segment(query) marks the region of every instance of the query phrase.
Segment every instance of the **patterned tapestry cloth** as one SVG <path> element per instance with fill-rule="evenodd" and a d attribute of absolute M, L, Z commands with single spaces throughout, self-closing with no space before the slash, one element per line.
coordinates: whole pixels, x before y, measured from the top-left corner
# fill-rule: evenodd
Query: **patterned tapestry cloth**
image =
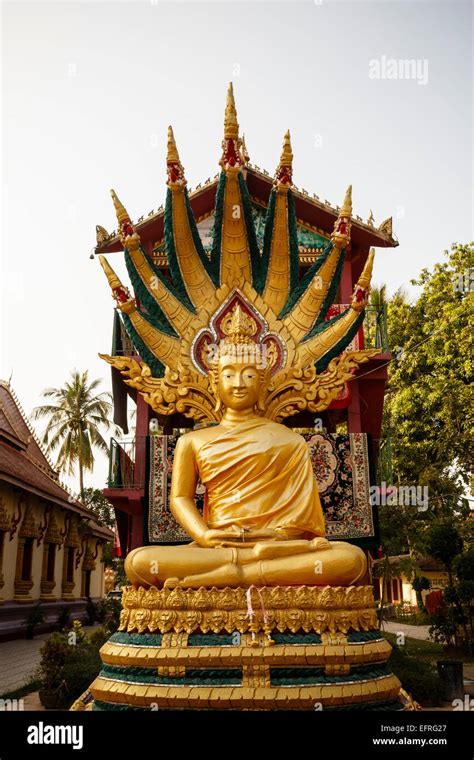
<path fill-rule="evenodd" d="M 367 437 L 366 433 L 355 433 L 347 435 L 319 433 L 302 433 L 308 445 L 325 518 L 328 539 L 347 540 L 367 539 L 374 536 L 374 523 L 370 497 L 369 459 Z M 148 486 L 148 513 L 147 518 L 148 542 L 162 544 L 190 541 L 189 537 L 170 514 L 169 502 L 174 450 L 177 437 L 156 435 L 150 437 L 150 464 Z M 204 487 L 199 483 L 196 492 L 197 506 L 202 510 Z"/>

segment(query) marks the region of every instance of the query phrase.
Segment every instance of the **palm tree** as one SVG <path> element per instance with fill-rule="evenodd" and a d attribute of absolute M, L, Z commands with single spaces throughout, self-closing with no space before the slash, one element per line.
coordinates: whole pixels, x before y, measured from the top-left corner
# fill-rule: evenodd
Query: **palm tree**
<path fill-rule="evenodd" d="M 52 402 L 39 406 L 33 410 L 33 419 L 49 418 L 43 438 L 48 454 L 52 454 L 59 448 L 56 465 L 62 471 L 72 475 L 77 464 L 79 472 L 80 495 L 84 495 L 84 471 L 92 471 L 94 462 L 93 447 L 107 453 L 108 446 L 101 433 L 101 428 L 107 432 L 112 424 L 109 418 L 112 407 L 110 394 L 105 392 L 94 394 L 101 380 L 89 382 L 87 370 L 81 373 L 74 369 L 71 374 L 71 380 L 61 388 L 46 388 L 41 395 Z"/>
<path fill-rule="evenodd" d="M 386 303 L 386 283 L 379 286 L 375 285 L 371 288 L 369 299 L 369 303 L 370 307 L 374 309 L 378 313 L 382 312 Z"/>
<path fill-rule="evenodd" d="M 369 299 L 369 318 L 367 326 L 368 338 L 367 345 L 388 349 L 387 343 L 388 341 L 386 333 L 386 312 L 387 308 L 386 289 L 386 284 L 378 286 L 375 285 L 371 287 Z M 373 321 L 370 325 L 370 317 L 374 315 L 375 327 L 375 335 L 372 335 Z"/>

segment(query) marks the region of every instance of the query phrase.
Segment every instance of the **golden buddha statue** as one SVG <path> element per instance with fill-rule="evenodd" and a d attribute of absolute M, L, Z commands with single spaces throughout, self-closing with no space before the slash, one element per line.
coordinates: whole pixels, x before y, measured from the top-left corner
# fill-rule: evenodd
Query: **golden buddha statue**
<path fill-rule="evenodd" d="M 194 540 L 189 546 L 139 547 L 126 556 L 125 570 L 130 581 L 139 585 L 180 586 L 189 588 L 264 585 L 349 585 L 359 582 L 366 573 L 366 557 L 361 549 L 345 542 L 330 542 L 326 539 L 323 514 L 307 445 L 303 437 L 284 426 L 262 416 L 265 405 L 264 397 L 271 370 L 271 359 L 265 363 L 263 350 L 248 337 L 254 330 L 251 318 L 236 304 L 223 330 L 227 337 L 221 342 L 211 370 L 218 406 L 224 409 L 221 424 L 189 432 L 178 439 L 174 460 L 171 490 L 171 510 L 176 519 Z M 206 503 L 203 517 L 198 510 L 194 498 L 198 478 L 206 488 Z"/>
<path fill-rule="evenodd" d="M 209 261 L 201 247 L 195 222 L 189 209 L 185 178 L 171 127 L 168 133 L 168 196 L 165 215 L 166 245 L 177 278 L 182 277 L 181 295 L 151 264 L 141 246 L 140 237 L 115 192 L 111 191 L 126 259 L 144 310 L 121 282 L 104 256 L 99 258 L 126 326 L 146 363 L 127 357 L 103 357 L 124 374 L 157 412 L 166 415 L 179 411 L 199 422 L 219 423 L 184 434 L 178 441 L 172 470 L 171 512 L 194 541 L 188 546 L 139 547 L 128 555 L 125 568 L 130 582 L 147 586 L 175 586 L 302 585 L 349 585 L 361 581 L 366 571 L 365 554 L 353 544 L 326 541 L 323 515 L 307 446 L 303 438 L 280 422 L 303 408 L 313 413 L 326 408 L 353 376 L 354 369 L 379 350 L 343 352 L 361 324 L 368 297 L 373 258 L 372 251 L 356 285 L 351 304 L 339 316 L 323 321 L 331 296 L 335 291 L 351 229 L 351 186 L 347 191 L 329 242 L 312 275 L 297 283 L 297 250 L 292 246 L 296 231 L 292 193 L 292 152 L 289 131 L 285 135 L 267 220 L 269 249 L 261 255 L 255 247 L 253 223 L 248 211 L 248 193 L 241 173 L 247 159 L 240 138 L 233 93 L 230 85 L 226 105 L 221 178 L 216 200 L 215 248 Z M 198 480 L 206 487 L 206 507 L 202 517 L 193 499 Z"/>
<path fill-rule="evenodd" d="M 367 675 L 367 664 L 386 662 L 391 646 L 374 635 L 377 625 L 371 585 L 365 585 L 366 561 L 363 551 L 352 544 L 326 540 L 323 514 L 306 440 L 281 422 L 300 413 L 319 414 L 344 394 L 357 368 L 380 350 L 348 350 L 361 326 L 369 293 L 374 252 L 369 253 L 347 306 L 333 317 L 328 311 L 337 294 L 351 233 L 352 202 L 350 185 L 324 248 L 304 274 L 300 270 L 290 134 L 286 133 L 267 207 L 263 245 L 258 246 L 246 173 L 248 154 L 239 133 L 233 90 L 228 88 L 219 178 L 216 182 L 212 251 L 203 248 L 189 198 L 185 175 L 171 127 L 168 132 L 167 195 L 163 218 L 164 247 L 170 276 L 165 277 L 116 194 L 112 193 L 125 260 L 134 293 L 123 285 L 104 255 L 100 259 L 124 327 L 134 345 L 134 355 L 103 356 L 160 417 L 178 414 L 192 419 L 198 426 L 178 439 L 173 460 L 170 506 L 174 516 L 193 541 L 187 545 L 142 546 L 129 552 L 124 566 L 131 585 L 124 588 L 118 640 L 115 636 L 100 651 L 106 669 L 93 682 L 90 690 L 100 709 L 150 709 L 305 709 L 378 703 L 391 710 L 401 684 L 393 675 Z M 310 665 L 324 666 L 324 674 L 306 686 L 300 672 Z M 239 683 L 216 682 L 216 669 L 234 670 Z M 197 482 L 206 488 L 203 514 L 195 504 Z M 278 683 L 278 667 L 289 668 L 289 683 Z M 348 641 L 349 629 L 358 632 L 358 641 Z M 308 637 L 301 646 L 301 632 L 319 635 Z M 144 667 L 149 671 L 146 681 L 139 676 Z"/>

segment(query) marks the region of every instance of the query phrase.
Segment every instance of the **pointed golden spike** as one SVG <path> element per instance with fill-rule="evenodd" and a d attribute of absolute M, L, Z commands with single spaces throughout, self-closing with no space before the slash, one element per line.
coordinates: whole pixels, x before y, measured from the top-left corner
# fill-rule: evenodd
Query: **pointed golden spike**
<path fill-rule="evenodd" d="M 282 151 L 280 159 L 280 166 L 287 166 L 292 167 L 293 157 L 290 134 L 290 130 L 288 128 L 284 136 Z"/>
<path fill-rule="evenodd" d="M 350 240 L 352 206 L 352 185 L 349 185 L 346 191 L 343 203 L 336 221 L 334 225 L 334 229 L 331 238 L 334 246 L 340 250 L 349 244 Z"/>
<path fill-rule="evenodd" d="M 246 281 L 251 281 L 252 276 L 251 259 L 242 199 L 239 184 L 239 176 L 243 163 L 241 152 L 241 143 L 234 99 L 232 83 L 230 83 L 227 94 L 224 125 L 223 153 L 220 162 L 226 176 L 222 223 L 220 269 L 220 282 L 232 287 L 241 286 Z"/>
<path fill-rule="evenodd" d="M 349 185 L 346 191 L 345 197 L 340 212 L 339 216 L 344 217 L 351 217 L 352 213 L 352 185 Z"/>
<path fill-rule="evenodd" d="M 167 185 L 172 191 L 179 192 L 186 186 L 187 182 L 184 175 L 184 168 L 181 163 L 174 136 L 173 130 L 170 125 L 168 128 L 167 153 Z"/>
<path fill-rule="evenodd" d="M 186 195 L 184 191 L 186 184 L 183 167 L 180 160 L 172 128 L 170 125 L 168 132 L 167 170 L 168 178 L 167 184 L 172 193 L 172 202 L 165 214 L 166 219 L 171 212 L 171 232 L 178 265 L 185 285 L 186 291 L 193 305 L 199 309 L 213 298 L 215 290 L 212 280 L 205 267 L 197 251 L 190 220 Z M 188 325 L 191 318 L 191 314 L 188 309 L 175 303 L 174 314 L 166 314 L 181 335 Z M 147 282 L 143 257 L 141 263 L 137 261 L 137 267 L 141 267 L 143 271 L 142 279 Z M 161 298 L 157 292 L 154 297 Z"/>
<path fill-rule="evenodd" d="M 167 162 L 177 163 L 181 164 L 175 140 L 173 131 L 172 126 L 168 127 L 167 152 Z"/>
<path fill-rule="evenodd" d="M 237 115 L 234 98 L 232 81 L 230 82 L 228 87 L 224 121 L 224 138 L 238 140 L 239 132 L 239 125 L 237 119 Z"/>
<path fill-rule="evenodd" d="M 352 299 L 351 306 L 355 311 L 359 312 L 363 310 L 367 304 L 370 291 L 370 286 L 373 269 L 373 265 L 375 253 L 374 248 L 370 248 L 369 254 L 362 272 L 355 287 Z"/>
<path fill-rule="evenodd" d="M 277 169 L 274 183 L 280 191 L 286 192 L 292 186 L 292 169 L 293 155 L 289 130 L 287 130 L 284 137 L 280 159 Z"/>
<path fill-rule="evenodd" d="M 117 288 L 123 288 L 122 284 L 119 278 L 109 263 L 107 259 L 104 255 L 99 255 L 99 261 L 106 276 L 109 284 L 112 290 L 114 290 Z"/>
<path fill-rule="evenodd" d="M 292 184 L 292 165 L 293 155 L 291 145 L 290 133 L 288 129 L 284 136 L 281 155 L 274 182 L 276 189 L 276 197 L 274 218 L 268 267 L 263 295 L 264 300 L 273 310 L 277 315 L 288 300 L 290 288 L 290 262 L 288 204 L 288 191 Z"/>
<path fill-rule="evenodd" d="M 130 222 L 130 218 L 125 208 L 121 202 L 113 189 L 110 190 L 111 194 L 114 205 L 116 211 L 117 219 L 119 223 L 120 227 L 125 221 Z"/>

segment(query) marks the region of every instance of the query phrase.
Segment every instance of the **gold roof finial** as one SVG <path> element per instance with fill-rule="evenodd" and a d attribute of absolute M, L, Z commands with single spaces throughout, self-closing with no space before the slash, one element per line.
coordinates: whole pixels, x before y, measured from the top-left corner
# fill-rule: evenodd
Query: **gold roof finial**
<path fill-rule="evenodd" d="M 173 131 L 172 126 L 168 127 L 167 152 L 167 162 L 180 164 L 180 160 L 175 140 Z"/>
<path fill-rule="evenodd" d="M 224 123 L 224 138 L 238 140 L 239 127 L 237 119 L 237 115 L 234 98 L 232 81 L 230 82 L 228 87 Z"/>
<path fill-rule="evenodd" d="M 340 217 L 351 217 L 352 211 L 352 185 L 349 185 L 346 191 L 345 197 L 341 209 L 340 213 Z"/>
<path fill-rule="evenodd" d="M 284 137 L 281 156 L 280 161 L 280 166 L 292 166 L 293 154 L 291 144 L 290 133 L 289 128 L 285 133 Z"/>
<path fill-rule="evenodd" d="M 111 194 L 114 205 L 116 211 L 117 219 L 120 225 L 126 221 L 130 221 L 130 218 L 125 208 L 117 196 L 114 190 L 111 188 Z"/>

